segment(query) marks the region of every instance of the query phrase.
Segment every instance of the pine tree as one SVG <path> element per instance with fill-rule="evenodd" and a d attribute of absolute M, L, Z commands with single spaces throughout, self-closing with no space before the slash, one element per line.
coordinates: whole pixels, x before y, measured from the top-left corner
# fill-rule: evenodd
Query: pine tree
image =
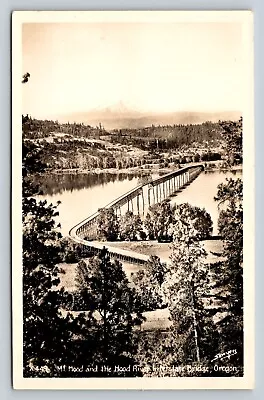
<path fill-rule="evenodd" d="M 96 334 L 97 340 L 96 351 L 98 363 L 107 365 L 112 368 L 110 374 L 112 377 L 115 365 L 126 366 L 133 364 L 133 355 L 136 351 L 136 347 L 133 328 L 142 323 L 143 317 L 139 311 L 141 307 L 135 291 L 130 285 L 121 265 L 118 261 L 111 262 L 106 248 L 104 248 L 97 257 L 93 257 L 85 263 L 83 261 L 79 262 L 78 267 L 76 280 L 78 292 L 82 295 L 84 302 L 84 310 L 90 311 L 97 322 L 96 328 Z"/>
<path fill-rule="evenodd" d="M 150 310 L 154 310 L 158 308 L 162 308 L 166 306 L 166 299 L 163 285 L 165 281 L 167 272 L 167 265 L 161 262 L 158 256 L 151 256 L 150 257 L 144 268 L 135 273 L 132 273 L 131 276 L 133 282 L 136 290 L 139 295 L 141 304 L 144 311 Z"/>
<path fill-rule="evenodd" d="M 239 374 L 243 374 L 243 312 L 244 308 L 243 299 L 243 202 L 243 183 L 241 179 L 235 179 L 230 178 L 224 183 L 219 185 L 217 195 L 215 199 L 222 208 L 220 212 L 218 221 L 219 233 L 222 237 L 224 242 L 224 255 L 226 259 L 220 272 L 221 281 L 227 294 L 226 299 L 228 306 L 228 312 L 225 318 L 218 324 L 221 335 L 221 352 L 227 351 L 231 348 L 236 350 L 236 355 L 232 357 L 231 361 L 234 365 L 239 367 Z"/>
<path fill-rule="evenodd" d="M 237 158 L 241 163 L 242 159 L 242 145 L 243 125 L 243 121 L 242 117 L 237 121 L 223 121 L 219 124 L 222 130 L 222 135 L 225 141 L 224 147 L 226 154 L 228 158 L 228 162 L 230 165 L 234 165 Z"/>
<path fill-rule="evenodd" d="M 199 234 L 192 224 L 192 214 L 188 208 L 178 209 L 175 212 L 175 227 L 173 239 L 171 260 L 172 264 L 167 279 L 167 294 L 171 316 L 174 326 L 175 333 L 178 339 L 178 353 L 182 362 L 201 362 L 201 340 L 200 333 L 201 329 L 199 325 L 200 321 L 198 306 L 199 298 L 198 293 L 203 283 L 206 272 L 206 267 L 204 263 L 204 259 L 206 254 L 198 239 Z"/>
<path fill-rule="evenodd" d="M 148 213 L 145 218 L 144 225 L 148 233 L 149 238 L 154 239 L 160 240 L 162 239 L 169 240 L 170 238 L 168 233 L 170 226 L 173 222 L 173 215 L 174 207 L 171 206 L 170 202 L 165 200 L 165 201 L 156 204 L 150 207 Z"/>
<path fill-rule="evenodd" d="M 124 216 L 121 217 L 119 223 L 119 236 L 120 240 L 127 240 L 132 241 L 136 240 L 140 238 L 142 234 L 142 222 L 139 215 L 134 215 L 131 211 L 127 211 Z"/>
<path fill-rule="evenodd" d="M 212 219 L 210 215 L 204 208 L 202 209 L 198 207 L 190 205 L 189 203 L 184 203 L 176 205 L 175 210 L 176 221 L 180 213 L 182 219 L 184 214 L 188 215 L 188 218 L 191 225 L 196 231 L 196 239 L 203 240 L 208 238 L 211 236 L 213 229 L 213 224 Z M 172 225 L 172 230 L 176 233 L 176 227 Z M 173 217 L 173 222 L 175 219 Z"/>
<path fill-rule="evenodd" d="M 22 212 L 23 242 L 23 373 L 25 377 L 56 376 L 62 376 L 62 371 L 57 367 L 62 364 L 73 364 L 78 365 L 80 361 L 79 352 L 83 345 L 83 340 L 79 342 L 80 337 L 93 344 L 93 339 L 91 327 L 94 322 L 92 318 L 86 319 L 85 324 L 82 317 L 75 317 L 66 311 L 71 301 L 71 295 L 58 287 L 60 281 L 59 276 L 61 271 L 58 264 L 61 260 L 61 236 L 58 225 L 55 220 L 58 214 L 57 205 L 48 205 L 46 201 L 38 201 L 32 196 L 39 193 L 39 189 L 33 182 L 34 175 L 43 171 L 45 167 L 39 159 L 39 150 L 35 147 L 23 146 L 23 189 Z"/>
<path fill-rule="evenodd" d="M 97 233 L 98 239 L 108 241 L 113 241 L 117 240 L 119 231 L 119 224 L 118 219 L 112 207 L 108 209 L 107 208 L 105 209 L 101 209 L 97 221 Z"/>

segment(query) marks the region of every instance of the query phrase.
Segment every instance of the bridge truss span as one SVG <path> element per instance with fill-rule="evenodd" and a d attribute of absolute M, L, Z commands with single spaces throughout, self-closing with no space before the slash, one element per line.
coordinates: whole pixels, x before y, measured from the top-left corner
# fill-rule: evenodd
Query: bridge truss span
<path fill-rule="evenodd" d="M 143 218 L 150 206 L 163 201 L 175 194 L 193 181 L 200 173 L 205 168 L 202 164 L 185 167 L 159 177 L 149 182 L 139 185 L 133 189 L 106 205 L 103 209 L 113 209 L 116 214 L 121 216 L 127 211 L 131 211 L 143 216 Z M 101 209 L 79 223 L 70 230 L 69 235 L 73 240 L 81 245 L 84 251 L 96 253 L 100 251 L 103 247 L 103 243 L 93 241 L 97 236 L 97 230 L 98 220 Z M 107 247 L 111 257 L 131 263 L 136 263 L 143 264 L 147 261 L 148 257 L 138 253 L 132 254 L 132 252 L 114 248 Z"/>

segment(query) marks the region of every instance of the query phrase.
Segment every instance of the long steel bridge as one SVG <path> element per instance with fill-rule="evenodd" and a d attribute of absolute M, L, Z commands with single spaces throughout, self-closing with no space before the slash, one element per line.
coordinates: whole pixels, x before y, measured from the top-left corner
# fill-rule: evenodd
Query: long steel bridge
<path fill-rule="evenodd" d="M 119 197 L 104 207 L 104 209 L 113 209 L 117 215 L 122 215 L 127 211 L 131 211 L 143 216 L 146 214 L 150 206 L 163 201 L 176 193 L 192 182 L 200 173 L 204 168 L 203 164 L 202 165 L 190 166 L 174 171 L 143 184 L 139 185 L 133 189 Z M 101 209 L 85 219 L 72 228 L 69 232 L 70 237 L 81 246 L 84 254 L 90 253 L 95 254 L 105 247 L 104 242 L 93 241 L 97 237 L 98 221 Z M 131 251 L 116 248 L 107 244 L 108 251 L 111 258 L 115 258 L 121 261 L 136 264 L 144 264 L 148 261 L 149 257 L 145 255 Z"/>

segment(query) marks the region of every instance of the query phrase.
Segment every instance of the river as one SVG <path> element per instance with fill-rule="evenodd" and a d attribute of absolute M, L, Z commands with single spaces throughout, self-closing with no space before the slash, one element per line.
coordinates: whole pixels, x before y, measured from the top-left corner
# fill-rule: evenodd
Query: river
<path fill-rule="evenodd" d="M 97 211 L 99 209 L 135 187 L 146 180 L 149 174 L 140 172 L 138 173 L 100 173 L 80 174 L 74 173 L 56 174 L 52 174 L 43 177 L 39 183 L 43 194 L 37 198 L 54 204 L 58 201 L 62 201 L 58 208 L 59 214 L 58 221 L 61 225 L 61 231 L 64 236 L 67 236 L 70 229 L 75 225 Z M 158 178 L 158 174 L 151 174 L 152 179 Z"/>
<path fill-rule="evenodd" d="M 63 235 L 67 236 L 70 229 L 79 222 L 86 218 L 119 196 L 127 192 L 146 180 L 147 174 L 145 173 L 126 174 L 122 173 L 80 174 L 75 173 L 71 174 L 51 174 L 43 178 L 40 183 L 43 194 L 38 199 L 45 199 L 49 203 L 54 203 L 61 201 L 58 209 L 59 213 L 58 221 L 62 226 L 61 230 Z M 217 221 L 218 215 L 217 204 L 213 199 L 216 194 L 218 184 L 225 181 L 225 178 L 232 177 L 242 177 L 242 170 L 237 170 L 232 172 L 210 171 L 202 172 L 193 182 L 175 197 L 172 198 L 172 202 L 177 204 L 187 202 L 191 204 L 205 209 L 211 215 L 213 222 L 213 233 L 217 235 Z M 151 174 L 153 180 L 158 175 Z"/>
<path fill-rule="evenodd" d="M 172 198 L 172 203 L 180 204 L 181 203 L 189 203 L 194 206 L 199 206 L 197 207 L 204 208 L 210 214 L 213 222 L 213 234 L 216 235 L 218 234 L 217 223 L 219 212 L 217 206 L 217 202 L 214 201 L 214 197 L 216 196 L 217 192 L 217 187 L 220 183 L 225 182 L 225 178 L 232 178 L 234 179 L 242 177 L 242 170 L 234 170 L 232 171 L 205 171 L 200 174 L 192 183 L 179 193 L 178 193 L 176 197 Z"/>

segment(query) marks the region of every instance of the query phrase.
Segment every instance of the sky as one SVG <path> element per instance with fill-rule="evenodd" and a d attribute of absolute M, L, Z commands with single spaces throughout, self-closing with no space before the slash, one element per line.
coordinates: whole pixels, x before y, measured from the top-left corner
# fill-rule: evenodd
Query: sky
<path fill-rule="evenodd" d="M 54 118 L 76 112 L 84 112 L 100 108 L 111 107 L 120 102 L 130 109 L 146 112 L 199 111 L 241 111 L 243 98 L 241 91 L 243 80 L 243 49 L 241 37 L 241 24 L 235 22 L 217 23 L 130 23 L 31 23 L 23 24 L 22 42 L 23 61 L 22 74 L 29 72 L 31 76 L 28 83 L 23 85 L 23 114 L 28 114 L 36 118 Z"/>

